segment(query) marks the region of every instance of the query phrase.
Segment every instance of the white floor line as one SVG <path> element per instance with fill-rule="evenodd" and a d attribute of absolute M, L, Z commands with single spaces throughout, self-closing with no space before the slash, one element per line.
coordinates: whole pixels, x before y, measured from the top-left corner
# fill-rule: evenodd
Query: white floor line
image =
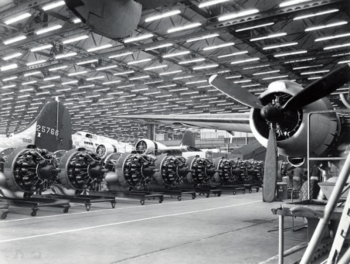
<path fill-rule="evenodd" d="M 0 225 L 3 223 L 16 222 L 21 221 L 32 220 L 50 218 L 58 217 L 62 217 L 76 215 L 92 213 L 98 213 L 106 211 L 117 210 L 131 209 L 138 208 L 146 208 L 151 206 L 155 206 L 170 205 L 168 204 L 163 203 L 151 204 L 147 204 L 146 200 L 146 205 L 132 206 L 120 208 L 115 208 L 103 209 L 99 210 L 87 211 L 72 213 L 65 213 L 57 214 L 46 216 L 38 216 L 25 218 L 9 220 L 0 220 Z M 178 205 L 189 202 L 194 203 L 194 202 L 209 201 L 206 199 L 202 199 L 200 200 L 184 200 L 179 202 L 173 201 L 175 202 L 170 204 L 174 205 Z M 115 205 L 118 206 L 118 203 Z M 79 206 L 75 206 L 73 207 L 77 207 Z M 80 206 L 83 207 L 84 205 Z M 117 200 L 119 199 L 118 197 Z"/>
<path fill-rule="evenodd" d="M 152 217 L 138 219 L 125 221 L 121 222 L 102 225 L 88 227 L 63 231 L 51 233 L 36 235 L 32 236 L 22 237 L 12 239 L 0 240 L 0 243 L 10 242 L 24 240 L 42 237 L 52 236 L 60 234 L 64 234 L 68 233 L 84 231 L 94 229 L 100 228 L 125 224 L 138 222 L 151 220 L 169 217 L 191 214 L 206 212 L 216 210 L 224 209 L 234 207 L 251 204 L 253 203 L 262 202 L 259 200 L 257 201 L 249 202 L 245 203 L 237 204 L 226 206 L 218 207 L 207 209 L 200 210 L 181 213 L 172 214 L 156 216 Z"/>

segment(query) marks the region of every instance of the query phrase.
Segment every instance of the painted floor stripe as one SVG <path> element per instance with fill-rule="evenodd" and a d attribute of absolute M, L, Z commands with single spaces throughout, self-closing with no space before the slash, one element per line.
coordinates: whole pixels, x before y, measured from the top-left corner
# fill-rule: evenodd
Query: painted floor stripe
<path fill-rule="evenodd" d="M 246 205 L 254 203 L 261 202 L 260 200 L 251 202 L 244 203 L 231 205 L 207 209 L 200 210 L 181 213 L 171 214 L 145 218 L 138 219 L 108 224 L 95 226 L 77 229 L 63 231 L 32 236 L 24 237 L 17 238 L 4 240 L 0 240 L 0 243 L 10 242 L 24 240 L 35 238 L 51 236 L 56 235 L 83 231 L 100 228 L 111 226 L 121 225 L 124 224 L 133 223 L 151 220 L 169 217 L 179 216 L 183 215 L 199 213 L 217 210 Z"/>
<path fill-rule="evenodd" d="M 70 216 L 75 215 L 93 213 L 98 213 L 106 211 L 120 210 L 129 209 L 142 208 L 146 208 L 152 206 L 157 206 L 170 205 L 166 203 L 157 203 L 155 204 L 138 205 L 133 206 L 118 208 L 101 209 L 101 210 L 86 211 L 73 213 L 64 213 L 46 216 L 38 216 L 25 218 L 9 220 L 0 220 L 0 225 L 3 223 L 17 222 L 19 221 L 32 220 L 49 218 L 58 217 Z M 207 199 L 200 199 L 198 200 L 183 200 L 179 202 L 174 201 L 171 205 L 178 205 L 189 202 L 194 203 L 194 202 L 198 203 L 199 202 L 207 202 Z M 84 205 L 80 205 L 78 206 L 74 206 L 70 208 L 83 207 L 84 207 Z M 136 200 L 128 200 L 133 202 Z M 116 205 L 117 206 L 118 205 L 118 201 Z M 117 202 L 120 198 L 116 198 L 118 199 Z M 20 207 L 15 207 L 18 208 Z"/>

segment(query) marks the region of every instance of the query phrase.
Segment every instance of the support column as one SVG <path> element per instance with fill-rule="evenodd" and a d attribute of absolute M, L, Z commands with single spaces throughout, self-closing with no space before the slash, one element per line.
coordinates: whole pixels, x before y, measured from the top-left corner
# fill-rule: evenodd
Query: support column
<path fill-rule="evenodd" d="M 156 132 L 155 130 L 156 126 L 155 124 L 148 124 L 147 127 L 147 139 L 154 140 L 155 140 L 155 136 Z"/>

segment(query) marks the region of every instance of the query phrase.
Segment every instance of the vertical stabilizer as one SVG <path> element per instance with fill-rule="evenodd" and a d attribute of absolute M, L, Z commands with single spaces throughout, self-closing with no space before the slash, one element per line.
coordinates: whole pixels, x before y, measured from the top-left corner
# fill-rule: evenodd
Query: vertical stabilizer
<path fill-rule="evenodd" d="M 41 111 L 36 119 L 34 124 L 36 128 L 34 143 L 38 148 L 44 148 L 50 151 L 63 150 L 68 150 L 72 148 L 72 140 L 71 136 L 72 134 L 71 121 L 69 112 L 61 102 L 55 101 L 51 101 L 46 104 Z"/>
<path fill-rule="evenodd" d="M 184 136 L 183 134 L 183 138 L 180 144 L 180 146 L 183 145 L 195 148 L 195 141 L 194 134 L 190 131 L 185 131 Z"/>

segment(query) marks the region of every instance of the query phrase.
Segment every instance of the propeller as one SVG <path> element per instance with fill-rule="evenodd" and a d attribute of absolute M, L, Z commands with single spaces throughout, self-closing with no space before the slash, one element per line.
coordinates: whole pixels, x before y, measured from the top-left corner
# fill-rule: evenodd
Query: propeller
<path fill-rule="evenodd" d="M 273 105 L 270 104 L 263 106 L 259 98 L 242 88 L 228 81 L 223 77 L 214 75 L 209 78 L 209 83 L 229 96 L 245 105 L 253 108 L 260 109 L 260 114 L 267 122 L 270 128 L 269 133 L 266 153 L 263 186 L 263 201 L 268 202 L 274 201 L 277 176 L 277 150 L 276 129 L 276 125 L 282 122 L 285 122 L 285 118 L 295 109 L 299 109 L 328 95 L 344 84 L 350 81 L 350 69 L 349 65 L 345 65 L 334 71 L 333 71 L 316 81 L 312 83 L 292 97 L 283 106 L 279 103 Z"/>

